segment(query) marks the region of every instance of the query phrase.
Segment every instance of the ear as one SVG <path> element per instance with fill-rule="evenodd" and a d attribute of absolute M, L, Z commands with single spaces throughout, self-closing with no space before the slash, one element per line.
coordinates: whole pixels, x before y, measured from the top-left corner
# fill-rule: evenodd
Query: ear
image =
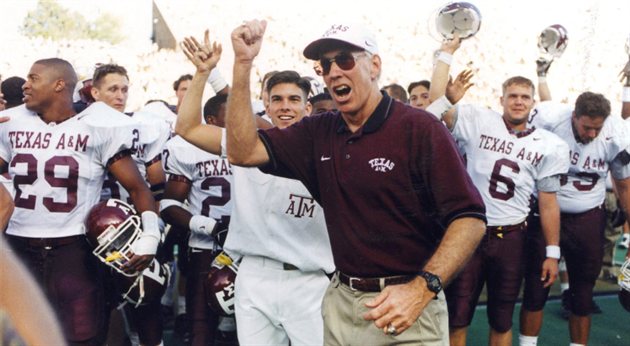
<path fill-rule="evenodd" d="M 305 105 L 305 116 L 309 116 L 311 114 L 312 110 L 312 105 L 311 103 L 307 101 Z"/>
<path fill-rule="evenodd" d="M 216 122 L 215 117 L 211 116 L 206 116 L 205 119 L 207 124 L 216 125 Z"/>
<path fill-rule="evenodd" d="M 59 79 L 55 81 L 55 84 L 54 88 L 55 92 L 59 92 L 63 91 L 66 87 L 66 83 L 65 82 L 63 79 Z"/>
<path fill-rule="evenodd" d="M 97 88 L 96 87 L 92 87 L 90 90 L 90 92 L 92 96 L 93 99 L 94 97 L 94 100 L 99 101 L 99 92 Z"/>
<path fill-rule="evenodd" d="M 380 77 L 381 71 L 382 62 L 380 56 L 378 55 L 373 55 L 371 61 L 371 67 L 370 76 L 372 80 L 376 80 Z"/>

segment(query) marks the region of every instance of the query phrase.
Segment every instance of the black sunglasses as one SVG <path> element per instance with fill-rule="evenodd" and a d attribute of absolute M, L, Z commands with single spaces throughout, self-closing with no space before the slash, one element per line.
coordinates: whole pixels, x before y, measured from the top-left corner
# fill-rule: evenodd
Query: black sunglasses
<path fill-rule="evenodd" d="M 318 73 L 318 75 L 325 75 L 329 74 L 333 62 L 337 64 L 338 67 L 345 71 L 348 71 L 354 68 L 356 64 L 356 59 L 360 56 L 368 53 L 364 52 L 356 52 L 354 53 L 342 51 L 332 58 L 320 58 L 321 74 Z"/>

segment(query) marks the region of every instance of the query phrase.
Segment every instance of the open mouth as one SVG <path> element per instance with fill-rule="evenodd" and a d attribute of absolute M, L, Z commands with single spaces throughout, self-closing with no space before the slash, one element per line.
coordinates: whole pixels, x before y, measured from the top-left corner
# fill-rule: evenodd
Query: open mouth
<path fill-rule="evenodd" d="M 333 90 L 334 94 L 340 97 L 343 97 L 347 95 L 351 92 L 351 88 L 349 86 L 345 85 L 339 85 L 341 86 L 334 87 Z"/>

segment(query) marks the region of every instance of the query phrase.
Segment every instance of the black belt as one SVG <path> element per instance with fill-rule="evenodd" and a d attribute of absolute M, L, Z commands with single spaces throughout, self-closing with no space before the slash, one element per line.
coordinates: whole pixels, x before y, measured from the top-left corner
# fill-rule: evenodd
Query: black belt
<path fill-rule="evenodd" d="M 83 241 L 86 239 L 84 235 L 79 235 L 63 237 L 53 238 L 32 238 L 9 235 L 11 237 L 15 240 L 31 247 L 44 248 L 54 248 L 66 245 L 73 243 L 77 241 Z"/>
<path fill-rule="evenodd" d="M 502 226 L 488 226 L 487 228 L 488 232 L 495 234 L 510 233 L 508 232 L 517 231 L 522 231 L 526 230 L 528 224 L 524 221 L 518 224 Z"/>
<path fill-rule="evenodd" d="M 379 292 L 385 287 L 391 285 L 403 284 L 411 281 L 417 276 L 413 275 L 401 276 L 397 276 L 381 278 L 363 278 L 351 277 L 341 272 L 338 272 L 338 276 L 340 281 L 351 289 L 366 292 Z"/>

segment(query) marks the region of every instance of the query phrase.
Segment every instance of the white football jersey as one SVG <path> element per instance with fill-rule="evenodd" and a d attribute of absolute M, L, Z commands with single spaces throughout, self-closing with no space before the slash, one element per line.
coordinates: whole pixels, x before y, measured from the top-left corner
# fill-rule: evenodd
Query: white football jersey
<path fill-rule="evenodd" d="M 44 123 L 38 115 L 22 106 L 11 109 L 2 114 L 12 117 L 9 121 L 0 125 L 0 156 L 8 165 L 8 171 L 15 188 L 15 209 L 6 232 L 16 236 L 43 238 L 60 237 L 84 234 L 84 219 L 92 206 L 97 203 L 108 163 L 118 153 L 132 148 L 134 133 L 138 128 L 138 122 L 100 102 L 96 102 L 77 115 L 60 123 Z"/>
<path fill-rule="evenodd" d="M 191 184 L 188 200 L 189 204 L 187 208 L 193 215 L 202 215 L 219 220 L 231 216 L 233 202 L 231 192 L 233 181 L 232 168 L 227 158 L 211 154 L 192 145 L 177 135 L 167 142 L 163 153 L 162 164 L 167 174 L 185 177 Z M 214 249 L 214 242 L 211 236 L 195 234 L 192 231 L 188 242 L 190 247 L 205 249 Z"/>
<path fill-rule="evenodd" d="M 517 224 L 525 220 L 529 212 L 530 197 L 536 189 L 536 181 L 549 177 L 566 173 L 568 169 L 568 146 L 558 137 L 547 131 L 538 129 L 521 136 L 512 134 L 500 114 L 485 108 L 467 105 L 457 107 L 457 119 L 452 132 L 460 146 L 465 151 L 467 158 L 467 171 L 483 198 L 486 208 L 486 214 L 489 226 L 496 226 Z"/>
<path fill-rule="evenodd" d="M 234 202 L 230 228 L 224 248 L 229 254 L 262 256 L 294 265 L 303 271 L 312 271 L 323 270 L 329 273 L 335 270 L 330 244 L 322 209 L 301 182 L 262 173 L 259 169 L 233 166 L 234 180 L 232 191 Z"/>
<path fill-rule="evenodd" d="M 534 127 L 547 129 L 562 138 L 569 146 L 570 151 L 569 155 L 570 165 L 568 174 L 561 179 L 561 189 L 558 193 L 558 201 L 562 212 L 573 213 L 578 213 L 586 211 L 601 205 L 605 201 L 606 179 L 610 164 L 617 155 L 624 150 L 630 150 L 630 133 L 627 122 L 623 122 L 620 118 L 613 116 L 607 118 L 599 135 L 591 143 L 583 144 L 577 141 L 573 132 L 572 121 L 573 108 L 568 105 L 549 102 L 543 102 L 537 106 L 530 116 L 530 122 Z"/>
<path fill-rule="evenodd" d="M 139 128 L 134 133 L 133 152 L 132 157 L 142 177 L 147 181 L 146 167 L 154 163 L 161 158 L 161 153 L 165 143 L 170 137 L 171 133 L 169 124 L 160 117 L 143 111 L 132 113 L 131 118 L 139 123 Z M 131 203 L 130 195 L 116 179 L 109 173 L 103 185 L 101 193 L 101 200 L 105 200 L 111 198 L 116 198 Z M 151 185 L 147 182 L 147 186 Z"/>

